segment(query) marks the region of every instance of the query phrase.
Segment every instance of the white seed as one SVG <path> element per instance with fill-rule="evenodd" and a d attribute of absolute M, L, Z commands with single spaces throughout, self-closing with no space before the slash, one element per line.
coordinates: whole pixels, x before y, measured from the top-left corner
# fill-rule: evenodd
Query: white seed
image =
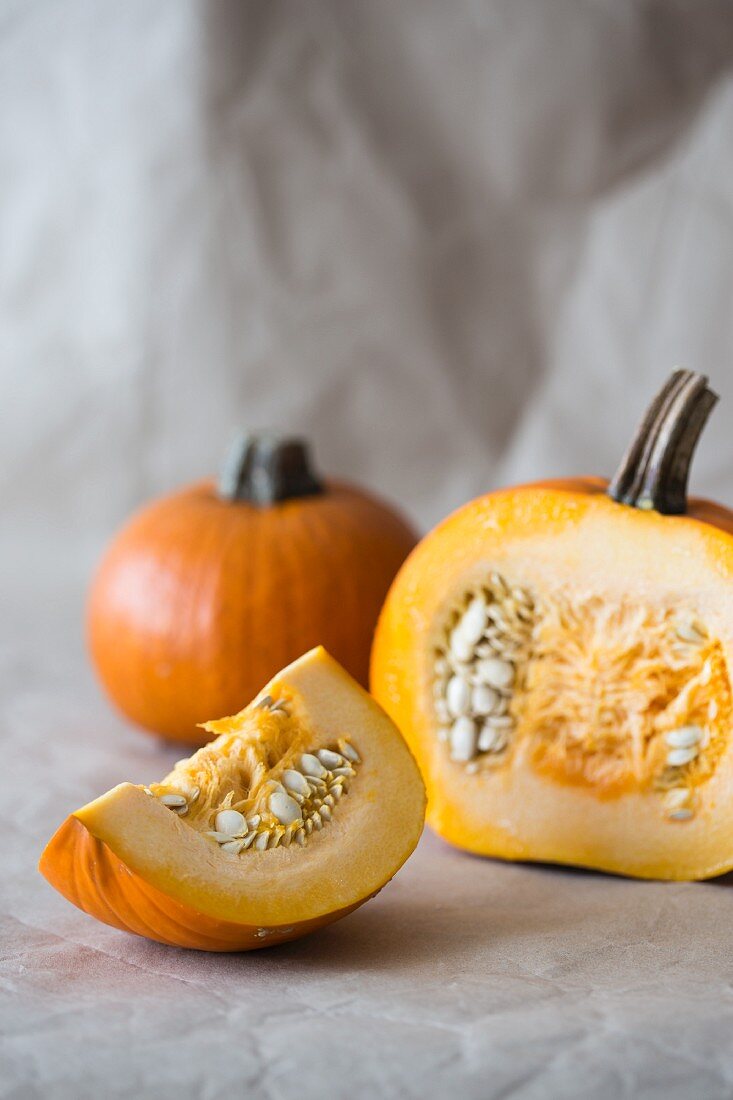
<path fill-rule="evenodd" d="M 331 808 L 325 804 L 321 806 L 319 811 L 321 818 L 325 821 L 330 821 L 332 816 Z"/>
<path fill-rule="evenodd" d="M 247 823 L 244 817 L 239 811 L 229 809 L 218 812 L 215 819 L 215 827 L 218 832 L 227 834 L 233 836 L 247 831 Z"/>
<path fill-rule="evenodd" d="M 473 656 L 474 648 L 473 642 L 465 638 L 458 627 L 452 631 L 450 638 L 450 650 L 451 654 L 457 661 L 466 662 L 471 660 Z"/>
<path fill-rule="evenodd" d="M 499 730 L 506 730 L 514 727 L 515 723 L 514 719 L 508 715 L 490 715 L 486 721 L 487 725 Z"/>
<path fill-rule="evenodd" d="M 187 805 L 187 801 L 184 796 L 177 794 L 165 794 L 160 797 L 160 802 L 164 805 L 170 808 L 181 808 Z"/>
<path fill-rule="evenodd" d="M 306 834 L 309 835 L 313 832 L 313 823 L 310 817 L 304 821 L 304 825 Z"/>
<path fill-rule="evenodd" d="M 270 837 L 268 847 L 270 849 L 276 848 L 279 844 L 285 832 L 284 828 L 276 827 L 270 831 Z"/>
<path fill-rule="evenodd" d="M 327 789 L 327 784 L 323 779 L 315 777 L 309 777 L 309 782 L 312 794 L 313 791 L 324 793 Z"/>
<path fill-rule="evenodd" d="M 354 776 L 356 773 L 354 769 L 348 766 L 343 766 L 345 767 L 336 768 L 332 771 L 333 776 L 346 776 L 344 777 Z"/>
<path fill-rule="evenodd" d="M 299 846 L 305 846 L 306 840 L 306 834 L 304 828 L 300 827 L 295 833 L 294 838 Z"/>
<path fill-rule="evenodd" d="M 674 788 L 666 792 L 663 800 L 665 807 L 670 810 L 678 809 L 682 807 L 690 801 L 691 793 L 689 789 L 685 788 Z"/>
<path fill-rule="evenodd" d="M 198 799 L 200 792 L 200 788 L 197 786 L 195 786 L 189 790 L 187 795 L 189 803 L 192 804 Z"/>
<path fill-rule="evenodd" d="M 484 752 L 493 751 L 500 740 L 502 735 L 499 731 L 488 725 L 484 725 L 481 730 L 478 739 L 477 746 L 479 751 Z"/>
<path fill-rule="evenodd" d="M 450 713 L 444 698 L 439 698 L 435 700 L 435 711 L 438 721 L 444 724 L 450 720 Z"/>
<path fill-rule="evenodd" d="M 221 845 L 221 850 L 234 854 L 239 854 L 243 847 L 244 843 L 243 839 L 234 839 L 226 842 Z"/>
<path fill-rule="evenodd" d="M 686 749 L 698 744 L 701 740 L 703 736 L 703 731 L 699 726 L 693 725 L 687 725 L 668 731 L 665 735 L 665 742 L 670 746 L 674 748 Z"/>
<path fill-rule="evenodd" d="M 451 729 L 450 740 L 451 752 L 450 750 L 451 759 L 458 762 L 469 762 L 476 754 L 476 727 L 472 719 L 466 716 L 460 716 L 454 723 Z"/>
<path fill-rule="evenodd" d="M 247 819 L 247 824 L 248 828 L 253 830 L 257 828 L 261 822 L 261 815 L 257 814 Z"/>
<path fill-rule="evenodd" d="M 512 664 L 498 658 L 484 658 L 477 663 L 476 674 L 480 682 L 494 688 L 509 688 L 514 681 L 515 671 Z"/>
<path fill-rule="evenodd" d="M 269 841 L 269 830 L 257 834 L 254 844 L 254 848 L 259 851 L 267 849 Z"/>
<path fill-rule="evenodd" d="M 270 796 L 269 803 L 269 809 L 283 826 L 288 826 L 301 819 L 301 813 L 299 804 L 287 794 L 280 791 L 276 791 Z"/>
<path fill-rule="evenodd" d="M 221 844 L 231 841 L 233 838 L 231 834 L 211 830 L 206 832 L 205 834 Z"/>
<path fill-rule="evenodd" d="M 694 746 L 686 748 L 676 748 L 669 751 L 666 758 L 667 764 L 673 767 L 681 767 L 691 762 L 698 754 L 698 748 Z"/>
<path fill-rule="evenodd" d="M 245 850 L 249 848 L 254 842 L 256 838 L 257 834 L 251 831 L 242 841 L 242 849 Z"/>
<path fill-rule="evenodd" d="M 272 696 L 266 695 L 255 704 L 258 709 L 268 708 L 272 706 L 273 702 Z"/>
<path fill-rule="evenodd" d="M 171 807 L 172 812 L 179 816 L 183 816 L 187 814 L 189 809 L 188 805 L 181 806 Z"/>
<path fill-rule="evenodd" d="M 289 847 L 293 838 L 293 832 L 292 828 L 288 828 L 283 834 L 280 840 L 280 845 L 284 847 Z"/>
<path fill-rule="evenodd" d="M 670 820 L 681 821 L 690 820 L 693 816 L 693 811 L 688 808 L 681 808 L 671 812 L 667 815 Z"/>
<path fill-rule="evenodd" d="M 471 601 L 458 626 L 457 630 L 467 643 L 473 646 L 478 642 L 482 635 L 486 624 L 487 609 L 484 597 L 480 594 Z"/>
<path fill-rule="evenodd" d="M 480 716 L 484 716 L 489 714 L 496 709 L 499 702 L 499 697 L 494 689 L 484 684 L 480 684 L 473 688 L 471 695 L 471 709 L 474 714 Z"/>
<path fill-rule="evenodd" d="M 318 830 L 322 829 L 322 821 L 320 812 L 316 810 L 312 815 L 310 819 L 314 828 Z"/>
<path fill-rule="evenodd" d="M 328 749 L 319 749 L 316 754 L 321 763 L 328 769 L 332 769 L 342 766 L 345 762 L 343 757 L 339 754 Z"/>
<path fill-rule="evenodd" d="M 332 795 L 328 794 L 323 800 L 323 804 L 330 807 L 334 807 L 334 799 Z"/>
<path fill-rule="evenodd" d="M 714 720 L 717 716 L 718 712 L 718 704 L 715 699 L 711 699 L 708 705 L 707 713 L 710 720 Z"/>
<path fill-rule="evenodd" d="M 339 784 L 334 784 L 329 790 L 329 797 L 336 800 L 340 799 L 343 793 L 343 787 Z"/>
<path fill-rule="evenodd" d="M 434 667 L 434 673 L 437 678 L 443 678 L 447 677 L 450 671 L 450 666 L 445 657 L 441 656 L 435 660 Z"/>
<path fill-rule="evenodd" d="M 353 763 L 360 763 L 361 759 L 358 753 L 350 742 L 343 739 L 339 741 L 339 747 L 343 756 Z"/>
<path fill-rule="evenodd" d="M 452 717 L 456 718 L 460 716 L 468 713 L 471 705 L 471 690 L 469 685 L 466 680 L 459 676 L 453 676 L 447 685 L 446 698 L 448 709 Z"/>
<path fill-rule="evenodd" d="M 706 640 L 707 632 L 704 626 L 696 621 L 679 623 L 676 628 L 677 637 L 681 640 L 693 644 L 700 645 Z"/>
<path fill-rule="evenodd" d="M 326 770 L 316 756 L 310 753 L 302 753 L 300 760 L 300 769 L 306 776 L 320 778 L 326 774 Z"/>

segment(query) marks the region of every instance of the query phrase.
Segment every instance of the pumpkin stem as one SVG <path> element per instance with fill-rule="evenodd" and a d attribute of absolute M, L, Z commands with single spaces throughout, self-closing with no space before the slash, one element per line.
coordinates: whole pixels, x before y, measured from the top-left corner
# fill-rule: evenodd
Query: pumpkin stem
<path fill-rule="evenodd" d="M 618 502 L 646 510 L 655 510 L 663 514 L 684 514 L 687 507 L 687 486 L 692 456 L 703 427 L 719 396 L 708 388 L 708 377 L 690 371 L 678 370 L 673 373 L 651 403 L 608 489 L 608 494 Z"/>
<path fill-rule="evenodd" d="M 323 485 L 310 468 L 308 448 L 303 440 L 281 437 L 274 434 L 258 434 L 242 433 L 233 443 L 218 483 L 218 493 L 221 498 L 233 502 L 244 501 L 260 506 L 266 506 L 289 499 L 323 493 Z"/>

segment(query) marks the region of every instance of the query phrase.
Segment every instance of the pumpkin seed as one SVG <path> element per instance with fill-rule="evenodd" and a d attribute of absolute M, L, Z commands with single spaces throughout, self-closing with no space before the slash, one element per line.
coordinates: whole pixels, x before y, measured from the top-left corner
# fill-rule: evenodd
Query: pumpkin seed
<path fill-rule="evenodd" d="M 683 641 L 696 645 L 700 645 L 707 640 L 707 632 L 704 626 L 696 621 L 678 623 L 675 631 L 678 638 Z"/>
<path fill-rule="evenodd" d="M 666 758 L 667 764 L 673 767 L 682 767 L 694 760 L 697 755 L 699 750 L 696 746 L 692 746 L 685 748 L 679 748 L 671 749 L 667 754 Z"/>
<path fill-rule="evenodd" d="M 236 855 L 242 850 L 244 842 L 243 839 L 230 839 L 221 845 L 221 850 Z"/>
<path fill-rule="evenodd" d="M 320 749 L 317 753 L 318 758 L 323 765 L 328 769 L 337 768 L 344 765 L 345 761 L 341 755 L 328 749 Z"/>
<path fill-rule="evenodd" d="M 473 598 L 461 619 L 457 629 L 469 645 L 474 646 L 481 638 L 486 625 L 487 611 L 486 601 L 481 593 Z"/>
<path fill-rule="evenodd" d="M 217 832 L 234 836 L 241 833 L 246 833 L 247 829 L 247 823 L 243 814 L 236 810 L 227 809 L 217 813 L 215 820 L 215 827 Z"/>
<path fill-rule="evenodd" d="M 510 662 L 497 658 L 485 658 L 476 663 L 476 674 L 480 682 L 493 688 L 506 688 L 511 686 L 514 680 L 515 674 L 514 666 Z"/>
<path fill-rule="evenodd" d="M 361 758 L 355 748 L 347 741 L 342 739 L 338 742 L 341 753 L 352 763 L 357 764 L 361 762 Z"/>
<path fill-rule="evenodd" d="M 680 808 L 690 801 L 691 793 L 689 789 L 677 787 L 667 791 L 663 800 L 665 807 L 669 810 L 675 810 Z"/>
<path fill-rule="evenodd" d="M 471 711 L 478 716 L 485 716 L 492 713 L 496 708 L 499 702 L 500 698 L 494 689 L 484 684 L 478 684 L 473 690 L 471 696 Z"/>
<path fill-rule="evenodd" d="M 288 826 L 301 819 L 301 812 L 299 804 L 286 793 L 280 791 L 276 791 L 270 796 L 269 803 L 269 808 L 282 826 Z"/>
<path fill-rule="evenodd" d="M 448 710 L 452 717 L 456 718 L 462 715 L 467 714 L 471 707 L 471 690 L 468 682 L 459 676 L 454 675 L 448 683 L 446 691 L 446 699 Z"/>
<path fill-rule="evenodd" d="M 164 805 L 170 808 L 182 808 L 187 805 L 187 801 L 185 797 L 179 794 L 167 793 L 160 796 L 160 802 Z"/>
<path fill-rule="evenodd" d="M 310 753 L 302 753 L 300 760 L 300 770 L 306 775 L 310 777 L 321 778 L 325 775 L 327 770 L 315 755 Z"/>
<path fill-rule="evenodd" d="M 700 742 L 703 736 L 703 731 L 699 726 L 693 725 L 687 725 L 667 732 L 664 739 L 670 747 L 683 749 L 690 748 Z"/>
<path fill-rule="evenodd" d="M 450 738 L 450 750 L 451 759 L 457 762 L 467 762 L 475 756 L 477 744 L 477 739 L 475 723 L 472 719 L 465 715 L 456 719 L 451 729 Z"/>

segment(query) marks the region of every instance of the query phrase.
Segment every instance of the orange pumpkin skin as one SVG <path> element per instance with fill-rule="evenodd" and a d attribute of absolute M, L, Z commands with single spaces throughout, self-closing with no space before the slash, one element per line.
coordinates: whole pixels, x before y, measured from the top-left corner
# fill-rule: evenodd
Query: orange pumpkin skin
<path fill-rule="evenodd" d="M 49 883 L 73 904 L 95 918 L 113 927 L 171 946 L 214 952 L 230 952 L 256 949 L 286 942 L 323 927 L 349 914 L 374 895 L 369 895 L 356 904 L 320 917 L 281 927 L 267 928 L 215 919 L 166 895 L 130 869 L 101 841 L 93 836 L 78 819 L 71 815 L 62 824 L 45 849 L 38 867 Z"/>
<path fill-rule="evenodd" d="M 262 507 L 219 499 L 212 482 L 205 480 L 154 503 L 136 514 L 113 542 L 93 582 L 88 609 L 88 639 L 93 662 L 108 696 L 127 717 L 151 732 L 198 746 L 208 738 L 196 725 L 210 715 L 234 712 L 261 684 L 304 651 L 322 643 L 361 684 L 367 685 L 370 642 L 390 582 L 416 541 L 416 535 L 400 516 L 369 494 L 340 482 L 329 482 L 322 493 Z"/>

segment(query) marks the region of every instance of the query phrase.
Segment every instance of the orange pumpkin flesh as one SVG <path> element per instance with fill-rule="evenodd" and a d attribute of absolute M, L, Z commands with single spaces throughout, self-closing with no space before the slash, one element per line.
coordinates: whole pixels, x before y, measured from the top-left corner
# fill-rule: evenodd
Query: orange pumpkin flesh
<path fill-rule="evenodd" d="M 217 951 L 246 950 L 295 938 L 344 916 L 376 893 L 393 876 L 418 843 L 424 816 L 424 790 L 417 768 L 398 731 L 384 713 L 321 647 L 286 668 L 268 684 L 261 697 L 283 701 L 284 711 L 253 704 L 239 714 L 212 724 L 220 736 L 149 789 L 124 783 L 76 812 L 60 827 L 43 854 L 39 868 L 52 885 L 77 906 L 106 923 L 171 945 Z M 299 845 L 295 840 L 296 824 L 285 830 L 267 808 L 285 769 L 296 769 L 303 753 L 338 749 L 340 743 L 350 745 L 360 757 L 337 799 L 332 798 L 322 821 Z M 230 803 L 252 821 L 260 814 L 258 833 L 280 838 L 279 846 L 260 850 L 252 845 L 236 854 L 225 849 L 211 835 L 218 810 Z M 190 800 L 185 816 L 179 816 L 160 799 L 180 791 Z M 335 782 L 330 772 L 322 784 Z"/>
<path fill-rule="evenodd" d="M 449 517 L 416 548 L 395 581 L 380 619 L 372 657 L 372 691 L 403 731 L 417 758 L 428 788 L 428 823 L 445 839 L 472 852 L 505 858 L 575 864 L 642 877 L 697 880 L 733 869 L 733 706 L 729 669 L 733 654 L 733 514 L 716 505 L 691 499 L 683 516 L 617 504 L 601 479 L 575 479 L 522 486 L 483 496 Z"/>
<path fill-rule="evenodd" d="M 416 540 L 414 534 L 398 515 L 370 495 L 340 483 L 327 483 L 321 492 L 265 505 L 222 498 L 211 482 L 203 482 L 152 504 L 133 518 L 114 541 L 98 570 L 89 598 L 88 632 L 91 655 L 106 692 L 120 710 L 144 729 L 196 746 L 207 739 L 199 726 L 211 713 L 231 713 L 280 667 L 320 643 L 362 684 L 367 685 L 369 652 L 378 614 L 391 581 Z"/>

